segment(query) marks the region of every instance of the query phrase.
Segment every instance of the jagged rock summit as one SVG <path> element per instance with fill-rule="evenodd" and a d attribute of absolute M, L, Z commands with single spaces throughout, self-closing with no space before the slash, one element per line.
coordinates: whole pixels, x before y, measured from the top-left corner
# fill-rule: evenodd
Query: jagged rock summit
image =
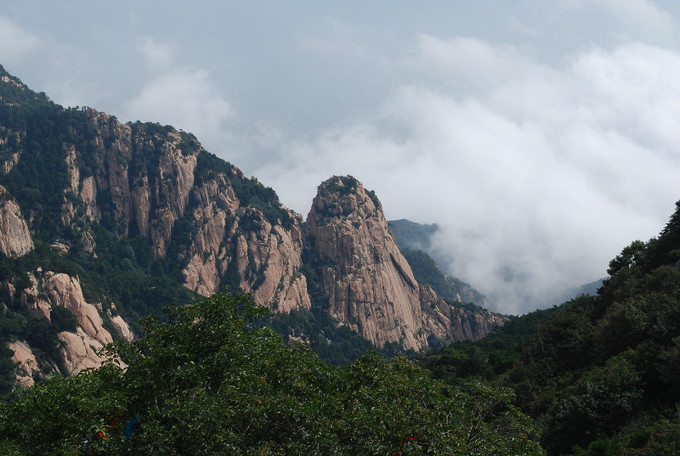
<path fill-rule="evenodd" d="M 504 318 L 490 314 L 485 315 L 452 306 L 439 297 L 430 287 L 418 284 L 408 263 L 399 250 L 389 228 L 380 203 L 375 193 L 368 191 L 352 176 L 334 176 L 320 185 L 307 219 L 310 246 L 315 254 L 320 272 L 322 289 L 328 300 L 330 313 L 380 348 L 387 343 L 397 343 L 417 351 L 429 347 L 428 337 L 451 341 L 477 339 L 502 322 Z"/>

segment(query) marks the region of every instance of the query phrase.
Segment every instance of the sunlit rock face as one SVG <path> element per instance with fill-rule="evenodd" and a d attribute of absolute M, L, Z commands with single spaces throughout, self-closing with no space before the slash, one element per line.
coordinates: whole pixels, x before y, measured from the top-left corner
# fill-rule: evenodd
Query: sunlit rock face
<path fill-rule="evenodd" d="M 389 342 L 400 343 L 405 347 L 420 351 L 428 346 L 428 335 L 448 340 L 478 339 L 499 323 L 502 318 L 487 318 L 493 316 L 453 307 L 445 302 L 429 287 L 419 286 L 409 265 L 400 252 L 391 233 L 378 198 L 351 176 L 331 178 L 320 185 L 308 216 L 308 242 L 317 256 L 321 271 L 321 286 L 329 302 L 331 314 L 380 348 Z"/>
<path fill-rule="evenodd" d="M 10 344 L 9 348 L 15 352 L 15 362 L 19 363 L 18 375 L 19 385 L 31 386 L 34 377 L 40 377 L 46 373 L 60 371 L 66 374 L 73 374 L 87 368 L 99 367 L 107 358 L 99 351 L 107 344 L 113 342 L 115 336 L 105 328 L 104 319 L 109 318 L 116 333 L 115 337 L 122 340 L 131 341 L 135 337 L 128 325 L 120 316 L 114 316 L 110 311 L 104 312 L 102 303 L 89 303 L 85 300 L 79 279 L 66 274 L 39 270 L 29 274 L 31 285 L 18 293 L 14 293 L 14 287 L 8 283 L 4 284 L 12 306 L 24 306 L 34 319 L 51 321 L 55 307 L 65 308 L 75 316 L 76 324 L 73 331 L 62 331 L 57 335 L 61 343 L 59 359 L 53 360 L 55 364 L 46 366 L 39 365 L 28 343 L 20 341 Z"/>
<path fill-rule="evenodd" d="M 0 252 L 8 257 L 15 258 L 21 257 L 29 252 L 33 249 L 33 242 L 26 222 L 18 205 L 4 187 L 0 186 Z"/>
<path fill-rule="evenodd" d="M 226 285 L 252 293 L 257 302 L 279 312 L 311 307 L 305 277 L 300 274 L 302 246 L 302 217 L 282 206 L 271 189 L 267 189 L 254 179 L 247 179 L 239 169 L 207 153 L 193 135 L 155 124 L 122 124 L 113 116 L 86 107 L 79 115 L 87 134 L 77 131 L 63 141 L 62 149 L 67 177 L 63 183 L 65 195 L 58 220 L 63 228 L 74 230 L 71 239 L 53 243 L 65 254 L 75 248 L 92 255 L 97 255 L 97 246 L 92 227 L 94 223 L 106 226 L 119 239 L 134 236 L 148 238 L 154 257 L 166 257 L 170 245 L 176 258 L 183 263 L 184 286 L 202 295 L 210 296 Z M 23 254 L 32 247 L 28 230 L 11 198 L 7 197 L 4 221 L 11 236 L 0 240 L 0 246 L 13 256 Z"/>

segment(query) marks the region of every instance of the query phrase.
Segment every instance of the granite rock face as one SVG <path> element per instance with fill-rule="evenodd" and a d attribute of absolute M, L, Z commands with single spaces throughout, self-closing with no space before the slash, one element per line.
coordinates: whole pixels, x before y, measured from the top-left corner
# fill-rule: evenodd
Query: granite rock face
<path fill-rule="evenodd" d="M 11 301 L 10 306 L 23 306 L 34 319 L 51 321 L 52 313 L 55 307 L 65 308 L 74 315 L 77 323 L 74 331 L 62 331 L 57 335 L 61 343 L 59 360 L 53 360 L 55 364 L 47 366 L 40 366 L 32 352 L 31 348 L 24 340 L 9 344 L 9 348 L 15 352 L 15 362 L 19 363 L 18 373 L 21 386 L 31 384 L 34 377 L 40 377 L 44 371 L 61 371 L 66 374 L 75 374 L 84 369 L 100 366 L 106 359 L 99 351 L 105 345 L 114 341 L 114 336 L 105 328 L 104 318 L 108 317 L 116 331 L 117 339 L 131 341 L 135 337 L 128 325 L 120 316 L 113 316 L 110 310 L 105 314 L 101 303 L 88 303 L 83 296 L 82 288 L 78 279 L 63 273 L 45 272 L 39 270 L 29 275 L 32 286 L 26 288 L 19 293 L 14 293 L 11 284 L 4 283 Z"/>
<path fill-rule="evenodd" d="M 52 247 L 49 256 L 60 255 L 86 268 L 112 256 L 128 248 L 120 262 L 141 270 L 158 259 L 178 266 L 171 279 L 200 295 L 209 296 L 227 287 L 252 294 L 256 302 L 276 312 L 311 309 L 309 271 L 315 274 L 314 292 L 320 291 L 330 315 L 380 348 L 393 342 L 417 351 L 426 350 L 432 337 L 450 341 L 479 338 L 504 320 L 499 316 L 446 303 L 430 288 L 419 284 L 396 244 L 376 195 L 350 176 L 333 177 L 320 185 L 306 221 L 302 216 L 282 206 L 273 190 L 246 176 L 239 169 L 204 150 L 194 135 L 155 123 L 120 123 L 115 117 L 90 108 L 61 108 L 42 94 L 35 94 L 0 66 L 0 107 L 10 115 L 0 118 L 0 234 L 0 253 L 9 259 L 19 258 L 34 250 Z M 55 307 L 62 307 L 76 315 L 76 329 L 58 333 L 62 346 L 60 359 L 44 369 L 71 373 L 102 364 L 98 350 L 115 337 L 130 341 L 134 336 L 125 320 L 115 311 L 115 302 L 87 302 L 79 278 L 45 264 L 25 272 L 26 277 L 0 278 L 6 302 L 0 302 L 0 311 L 24 308 L 33 319 L 52 321 Z M 21 352 L 23 378 L 34 377 L 31 347 L 18 340 L 15 353 Z"/>
<path fill-rule="evenodd" d="M 302 244 L 301 229 L 302 217 L 280 205 L 274 193 L 253 179 L 247 179 L 240 170 L 222 161 L 216 168 L 211 166 L 217 158 L 207 153 L 192 135 L 154 124 L 121 124 L 115 117 L 87 108 L 81 114 L 87 125 L 89 136 L 86 141 L 63 141 L 63 155 L 68 177 L 64 189 L 65 196 L 61 210 L 60 225 L 67 228 L 76 226 L 77 243 L 59 243 L 60 247 L 67 252 L 74 246 L 90 254 L 96 254 L 97 247 L 91 223 L 108 224 L 119 239 L 139 234 L 149 240 L 155 257 L 166 257 L 169 244 L 179 250 L 176 255 L 187 263 L 183 271 L 185 287 L 205 296 L 213 295 L 223 286 L 229 268 L 238 273 L 238 279 L 228 284 L 252 293 L 258 303 L 280 311 L 311 307 L 304 277 L 300 275 Z M 253 192 L 258 201 L 254 206 L 249 199 Z"/>
<path fill-rule="evenodd" d="M 503 320 L 499 317 L 452 306 L 439 297 L 430 287 L 418 285 L 408 263 L 400 252 L 390 231 L 380 203 L 377 197 L 351 176 L 339 177 L 335 176 L 320 185 L 307 219 L 308 229 L 308 242 L 316 255 L 321 269 L 321 286 L 329 302 L 331 314 L 380 348 L 387 343 L 399 343 L 418 352 L 428 347 L 428 335 L 451 341 L 478 339 Z"/>
<path fill-rule="evenodd" d="M 0 186 L 0 252 L 8 257 L 15 258 L 21 257 L 33 249 L 33 242 L 26 222 L 17 203 L 4 187 Z"/>

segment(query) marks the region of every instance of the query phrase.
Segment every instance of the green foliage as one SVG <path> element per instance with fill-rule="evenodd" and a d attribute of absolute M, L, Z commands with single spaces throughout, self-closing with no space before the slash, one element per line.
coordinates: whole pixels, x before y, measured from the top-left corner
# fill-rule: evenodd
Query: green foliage
<path fill-rule="evenodd" d="M 352 176 L 333 176 L 322 184 L 320 187 L 322 187 L 329 192 L 338 193 L 341 195 L 347 195 L 357 191 L 359 185 L 359 181 Z"/>
<path fill-rule="evenodd" d="M 313 306 L 310 311 L 303 309 L 293 310 L 288 313 L 278 314 L 269 320 L 269 324 L 288 341 L 299 334 L 303 334 L 309 342 L 311 347 L 325 363 L 337 366 L 345 366 L 359 358 L 367 351 L 375 348 L 373 345 L 354 331 L 345 326 L 341 325 L 319 306 Z"/>
<path fill-rule="evenodd" d="M 605 367 L 592 369 L 578 379 L 575 384 L 561 391 L 556 402 L 547 415 L 551 417 L 544 439 L 548 451 L 553 454 L 563 454 L 575 445 L 585 446 L 599 437 L 610 435 L 628 421 L 634 410 L 639 407 L 644 387 L 641 377 L 628 355 L 610 359 Z"/>
<path fill-rule="evenodd" d="M 0 398 L 4 398 L 12 392 L 14 388 L 16 380 L 15 375 L 16 364 L 12 360 L 14 352 L 3 343 L 0 347 Z M 2 317 L 0 317 L 0 323 L 2 323 Z"/>
<path fill-rule="evenodd" d="M 480 378 L 513 388 L 517 395 L 515 404 L 539 421 L 545 428 L 543 442 L 550 455 L 678 454 L 677 417 L 670 419 L 667 414 L 680 402 L 680 388 L 677 381 L 680 371 L 680 266 L 674 252 L 680 251 L 680 201 L 675 213 L 659 237 L 644 243 L 637 241 L 626 247 L 609 265 L 610 278 L 605 281 L 597 296 L 581 296 L 558 307 L 514 319 L 481 341 L 475 343 L 457 344 L 429 354 L 422 362 L 436 375 L 453 384 L 461 384 L 468 378 Z M 519 330 L 514 339 L 507 332 L 514 327 Z"/>
<path fill-rule="evenodd" d="M 92 438 L 98 428 L 102 427 L 108 416 L 125 406 L 125 398 L 121 389 L 122 371 L 117 366 L 109 365 L 94 371 L 85 371 L 77 376 L 67 377 L 56 376 L 31 388 L 21 389 L 12 397 L 11 402 L 0 404 L 0 439 L 6 440 L 0 446 L 4 445 L 19 454 L 19 448 L 28 456 L 76 455 L 83 442 Z M 112 454 L 101 451 L 100 443 L 91 446 L 89 455 Z"/>
<path fill-rule="evenodd" d="M 10 402 L 0 404 L 0 444 L 15 454 L 40 455 L 76 454 L 83 443 L 104 428 L 109 438 L 92 440 L 87 454 L 154 455 L 265 455 L 288 454 L 380 455 L 397 453 L 406 436 L 419 436 L 404 446 L 401 454 L 500 455 L 543 455 L 534 438 L 537 432 L 531 421 L 513 406 L 511 390 L 473 383 L 455 389 L 436 380 L 404 358 L 386 360 L 371 352 L 345 368 L 329 367 L 304 345 L 286 345 L 272 329 L 255 324 L 264 315 L 248 295 L 221 294 L 168 310 L 167 323 L 151 317 L 142 322 L 147 337 L 134 342 L 115 342 L 107 350 L 127 364 L 125 370 L 112 362 L 101 368 L 68 378 L 57 377 L 15 394 Z M 134 412 L 142 426 L 129 438 L 122 437 L 123 422 Z M 120 426 L 113 427 L 112 416 L 121 416 Z"/>
<path fill-rule="evenodd" d="M 519 318 L 513 317 L 503 325 L 496 328 L 481 340 L 476 342 L 465 341 L 453 344 L 437 350 L 432 350 L 419 360 L 421 365 L 432 371 L 434 377 L 452 384 L 461 384 L 470 379 L 483 380 L 492 380 L 511 369 L 515 363 L 520 357 L 525 346 L 531 339 L 536 332 L 538 326 L 551 318 L 557 309 L 536 311 Z"/>
<path fill-rule="evenodd" d="M 634 268 L 640 268 L 644 266 L 646 255 L 647 245 L 639 240 L 636 240 L 630 245 L 623 249 L 622 253 L 610 262 L 607 272 L 610 276 L 613 276 L 624 271 Z"/>
<path fill-rule="evenodd" d="M 627 456 L 644 456 L 673 455 L 680 454 L 680 403 L 676 408 L 675 416 L 671 419 L 665 418 L 660 419 L 653 427 L 644 446 L 630 448 L 625 450 L 623 454 Z"/>

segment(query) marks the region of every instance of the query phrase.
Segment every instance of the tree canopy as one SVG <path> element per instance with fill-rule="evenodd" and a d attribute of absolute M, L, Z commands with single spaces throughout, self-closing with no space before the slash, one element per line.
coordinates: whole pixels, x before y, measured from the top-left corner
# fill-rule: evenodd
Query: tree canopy
<path fill-rule="evenodd" d="M 680 388 L 677 383 L 680 370 L 680 201 L 670 221 L 658 237 L 645 242 L 634 241 L 609 263 L 609 277 L 595 296 L 581 296 L 552 309 L 535 312 L 513 320 L 479 342 L 458 344 L 430 354 L 422 361 L 436 376 L 452 384 L 459 384 L 474 379 L 484 379 L 494 384 L 512 388 L 516 394 L 515 404 L 523 411 L 536 419 L 543 427 L 542 443 L 550 455 L 598 456 L 680 454 Z"/>
<path fill-rule="evenodd" d="M 346 368 L 327 366 L 304 344 L 286 345 L 275 331 L 258 323 L 266 310 L 256 306 L 250 296 L 224 293 L 168 310 L 167 322 L 153 316 L 142 321 L 146 336 L 134 342 L 116 342 L 106 348 L 112 360 L 103 367 L 66 378 L 57 376 L 14 394 L 10 401 L 0 405 L 0 446 L 6 454 L 42 455 L 82 454 L 85 440 L 88 454 L 159 455 L 358 455 L 410 454 L 492 455 L 543 454 L 532 421 L 513 406 L 511 390 L 473 382 L 456 388 L 437 380 L 405 358 L 387 360 L 372 351 Z M 126 426 L 134 415 L 141 425 L 127 438 Z"/>

